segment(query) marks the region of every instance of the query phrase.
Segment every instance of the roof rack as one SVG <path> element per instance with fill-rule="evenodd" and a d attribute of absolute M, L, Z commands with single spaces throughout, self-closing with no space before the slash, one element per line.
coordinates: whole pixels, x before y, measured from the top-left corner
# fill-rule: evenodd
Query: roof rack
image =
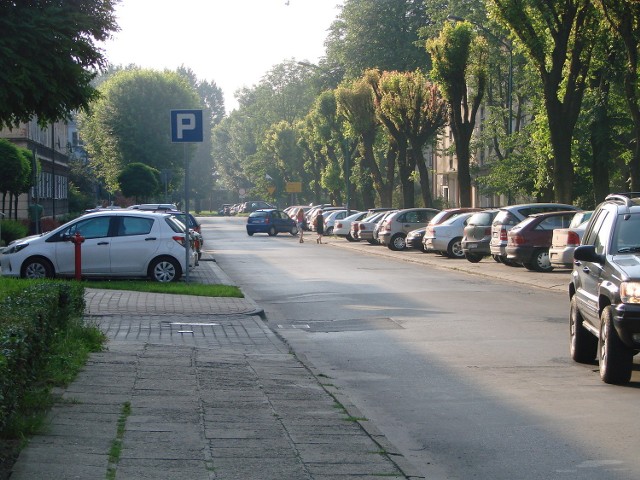
<path fill-rule="evenodd" d="M 640 192 L 623 192 L 625 193 L 608 194 L 604 201 L 614 201 L 622 204 L 629 207 L 639 204 L 636 202 L 631 201 L 640 197 Z"/>

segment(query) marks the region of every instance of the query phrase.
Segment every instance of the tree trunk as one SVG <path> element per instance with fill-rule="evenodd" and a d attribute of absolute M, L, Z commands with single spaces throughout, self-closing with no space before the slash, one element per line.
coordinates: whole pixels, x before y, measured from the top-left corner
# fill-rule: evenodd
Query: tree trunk
<path fill-rule="evenodd" d="M 574 172 L 573 165 L 571 161 L 571 144 L 573 128 L 568 126 L 560 110 L 548 106 L 547 110 L 550 130 L 550 134 L 553 154 L 553 170 L 552 175 L 555 192 L 555 200 L 560 203 L 571 204 L 573 200 L 573 182 Z"/>
<path fill-rule="evenodd" d="M 459 193 L 459 207 L 471 207 L 472 205 L 471 187 L 470 170 L 469 166 L 470 162 L 470 155 L 469 142 L 461 141 L 456 141 L 455 145 L 457 160 L 458 181 Z"/>
<path fill-rule="evenodd" d="M 398 164 L 403 200 L 403 208 L 413 208 L 415 205 L 415 188 L 411 166 L 414 163 L 408 159 L 406 143 L 402 144 L 398 144 Z"/>
<path fill-rule="evenodd" d="M 431 192 L 431 186 L 427 166 L 422 151 L 422 145 L 412 142 L 412 153 L 414 160 L 414 162 L 418 169 L 420 177 L 419 179 L 421 187 L 421 191 L 424 207 L 432 207 L 433 203 Z"/>

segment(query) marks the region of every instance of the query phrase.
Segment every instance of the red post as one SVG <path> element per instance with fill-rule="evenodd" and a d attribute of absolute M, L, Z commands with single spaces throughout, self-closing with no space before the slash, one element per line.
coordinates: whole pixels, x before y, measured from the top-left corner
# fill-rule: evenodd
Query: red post
<path fill-rule="evenodd" d="M 74 237 L 71 238 L 71 240 L 74 244 L 75 250 L 75 280 L 81 280 L 81 244 L 84 242 L 85 238 L 81 236 L 79 232 L 76 232 Z"/>

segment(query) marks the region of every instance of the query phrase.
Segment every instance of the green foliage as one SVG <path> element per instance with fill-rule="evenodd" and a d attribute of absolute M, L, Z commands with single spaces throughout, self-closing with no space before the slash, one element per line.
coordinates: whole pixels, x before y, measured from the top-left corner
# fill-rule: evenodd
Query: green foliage
<path fill-rule="evenodd" d="M 91 84 L 95 70 L 104 64 L 103 51 L 94 43 L 106 40 L 117 28 L 113 7 L 118 0 L 90 0 L 79 2 L 53 2 L 46 0 L 33 0 L 0 3 L 0 50 L 2 54 L 2 67 L 0 71 L 0 127 L 29 121 L 36 115 L 40 123 L 44 124 L 67 117 L 71 111 L 88 106 L 89 101 L 95 97 L 95 91 Z"/>
<path fill-rule="evenodd" d="M 54 345 L 59 345 L 61 336 L 65 337 L 70 327 L 78 322 L 84 312 L 84 289 L 79 283 L 44 281 L 35 282 L 20 280 L 0 279 L 1 290 L 0 303 L 0 431 L 4 431 L 14 414 L 22 408 L 25 395 L 41 378 L 49 359 L 55 354 Z"/>
<path fill-rule="evenodd" d="M 0 175 L 0 193 L 5 194 L 9 192 L 16 194 L 20 194 L 27 191 L 32 182 L 31 152 L 23 148 L 18 147 L 10 141 L 4 139 L 0 139 L 0 171 L 5 172 L 11 172 L 11 175 Z"/>
<path fill-rule="evenodd" d="M 28 227 L 23 221 L 15 220 L 0 220 L 1 237 L 0 239 L 5 244 L 3 245 L 8 245 L 10 242 L 27 236 L 28 232 Z"/>
<path fill-rule="evenodd" d="M 170 143 L 169 115 L 172 109 L 198 108 L 200 104 L 198 96 L 183 75 L 168 71 L 162 72 L 134 68 L 116 72 L 100 85 L 101 98 L 92 105 L 90 112 L 79 117 L 79 130 L 85 141 L 91 164 L 97 177 L 103 180 L 110 191 L 115 192 L 119 186 L 117 178 L 124 167 L 131 163 L 143 163 L 158 170 L 168 169 L 174 171 L 172 185 L 178 186 L 182 179 L 184 156 L 184 146 Z"/>
<path fill-rule="evenodd" d="M 243 298 L 244 296 L 238 287 L 226 285 L 213 285 L 194 283 L 186 283 L 182 282 L 174 283 L 164 283 L 130 280 L 115 280 L 101 281 L 92 280 L 83 282 L 84 288 L 109 289 L 157 293 L 198 296 L 219 297 L 228 297 Z"/>
<path fill-rule="evenodd" d="M 134 197 L 136 200 L 141 199 L 145 200 L 159 192 L 160 188 L 160 172 L 144 163 L 135 162 L 126 165 L 117 178 L 122 194 L 127 197 Z"/>

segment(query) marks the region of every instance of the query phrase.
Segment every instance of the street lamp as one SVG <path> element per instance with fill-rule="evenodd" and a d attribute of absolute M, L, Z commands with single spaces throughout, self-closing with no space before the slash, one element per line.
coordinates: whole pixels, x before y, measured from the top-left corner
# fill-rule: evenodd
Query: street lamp
<path fill-rule="evenodd" d="M 507 49 L 509 53 L 509 64 L 507 102 L 508 103 L 509 119 L 507 131 L 508 135 L 511 136 L 513 129 L 513 106 L 512 101 L 513 79 L 513 45 L 506 42 L 482 25 L 459 16 L 449 15 L 446 19 L 456 22 L 468 22 L 474 25 Z"/>

